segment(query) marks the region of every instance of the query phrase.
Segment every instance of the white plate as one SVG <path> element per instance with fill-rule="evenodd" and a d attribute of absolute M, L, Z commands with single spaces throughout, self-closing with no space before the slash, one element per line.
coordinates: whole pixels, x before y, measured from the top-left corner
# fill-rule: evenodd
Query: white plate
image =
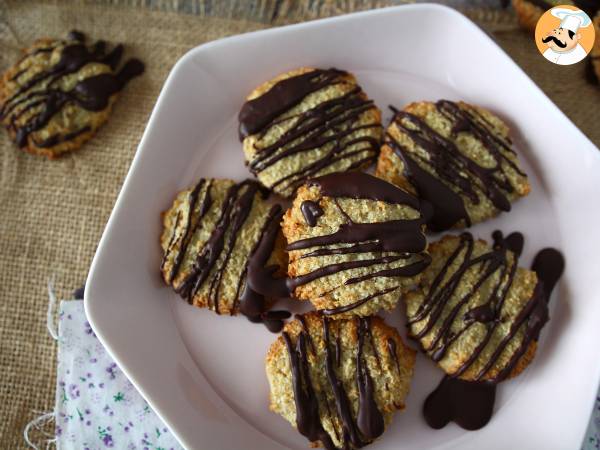
<path fill-rule="evenodd" d="M 236 133 L 236 116 L 246 94 L 256 85 L 283 71 L 300 66 L 337 67 L 354 72 L 365 90 L 389 116 L 387 104 L 400 106 L 416 100 L 463 99 L 493 109 L 509 122 L 533 187 L 532 195 L 516 204 L 512 212 L 473 229 L 474 234 L 488 238 L 492 229 L 521 230 L 527 236 L 523 264 L 529 264 L 534 253 L 544 246 L 557 246 L 566 254 L 567 269 L 552 301 L 551 320 L 544 330 L 535 362 L 521 377 L 500 385 L 495 414 L 490 424 L 478 432 L 467 432 L 452 424 L 437 432 L 428 428 L 420 414 L 425 396 L 435 387 L 442 372 L 420 355 L 406 411 L 396 416 L 390 429 L 370 449 L 579 449 L 600 377 L 600 331 L 599 244 L 600 152 L 481 30 L 453 9 L 434 5 L 411 5 L 349 15 L 222 39 L 193 49 L 175 65 L 161 93 L 96 254 L 86 288 L 84 305 L 92 327 L 118 364 L 180 440 L 188 449 L 306 449 L 307 441 L 278 416 L 268 410 L 268 388 L 263 365 L 266 349 L 275 336 L 242 318 L 218 317 L 211 312 L 190 307 L 164 286 L 160 278 L 159 213 L 168 207 L 175 193 L 201 176 L 247 178 Z M 387 320 L 404 330 L 397 311 Z"/>

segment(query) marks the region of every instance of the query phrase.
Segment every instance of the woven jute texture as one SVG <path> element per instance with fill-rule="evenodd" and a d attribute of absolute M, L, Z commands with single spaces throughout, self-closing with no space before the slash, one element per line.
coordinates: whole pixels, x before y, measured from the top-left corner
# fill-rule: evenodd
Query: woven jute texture
<path fill-rule="evenodd" d="M 84 148 L 55 162 L 16 150 L 4 133 L 0 133 L 1 163 L 0 188 L 0 449 L 24 448 L 22 429 L 39 411 L 52 410 L 54 401 L 56 343 L 49 337 L 45 326 L 47 302 L 46 284 L 54 276 L 56 293 L 63 297 L 83 283 L 96 247 L 159 91 L 171 67 L 182 54 L 196 45 L 225 36 L 284 24 L 390 4 L 376 1 L 326 1 L 301 3 L 292 1 L 217 2 L 201 1 L 113 1 L 91 3 L 60 3 L 0 2 L 0 69 L 4 70 L 17 59 L 20 49 L 42 36 L 60 37 L 73 28 L 84 31 L 92 38 L 125 43 L 127 55 L 135 55 L 147 63 L 147 73 L 129 84 L 117 104 L 111 119 Z M 468 10 L 467 14 L 495 37 L 500 44 L 530 75 L 572 120 L 598 145 L 600 141 L 599 88 L 584 83 L 583 64 L 565 68 L 545 63 L 538 54 L 529 35 L 518 30 L 512 11 Z M 540 126 L 542 130 L 544 112 L 540 110 Z"/>

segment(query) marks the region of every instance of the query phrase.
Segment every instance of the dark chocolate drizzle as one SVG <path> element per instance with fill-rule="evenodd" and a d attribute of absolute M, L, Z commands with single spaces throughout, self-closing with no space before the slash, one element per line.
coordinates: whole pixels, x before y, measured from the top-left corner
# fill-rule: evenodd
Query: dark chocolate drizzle
<path fill-rule="evenodd" d="M 89 111 L 101 111 L 107 107 L 111 97 L 122 89 L 133 78 L 142 74 L 144 70 L 144 64 L 136 59 L 129 59 L 117 74 L 105 73 L 82 79 L 69 91 L 60 90 L 60 81 L 64 77 L 77 72 L 86 64 L 94 62 L 108 64 L 114 71 L 120 60 L 123 49 L 122 45 L 116 46 L 109 54 L 105 52 L 106 43 L 100 40 L 90 47 L 85 45 L 85 36 L 81 32 L 73 31 L 69 34 L 68 42 L 57 41 L 52 47 L 36 49 L 32 54 L 51 52 L 64 45 L 58 62 L 46 71 L 34 75 L 0 106 L 0 118 L 15 135 L 15 142 L 21 147 L 25 146 L 31 133 L 38 131 L 47 125 L 53 116 L 68 104 L 75 103 L 80 107 Z M 56 134 L 34 144 L 39 147 L 50 147 L 73 139 L 90 130 L 87 126 L 63 135 Z M 23 115 L 30 112 L 34 108 L 41 108 L 21 126 L 16 123 Z M 17 79 L 25 73 L 25 69 L 16 74 L 12 79 Z M 42 83 L 46 83 L 45 87 L 41 87 Z"/>
<path fill-rule="evenodd" d="M 358 409 L 355 417 L 344 385 L 337 375 L 336 368 L 339 364 L 339 356 L 341 352 L 341 342 L 337 336 L 333 344 L 335 350 L 331 351 L 332 341 L 329 318 L 322 317 L 322 329 L 325 346 L 325 367 L 328 386 L 333 396 L 337 415 L 342 425 L 342 436 L 336 436 L 343 442 L 340 449 L 347 450 L 364 447 L 384 432 L 384 418 L 376 403 L 373 383 L 364 357 L 365 338 L 371 335 L 371 318 L 357 318 L 358 344 L 356 355 L 356 384 L 359 396 L 358 401 Z M 284 331 L 283 336 L 290 359 L 296 414 L 297 430 L 312 442 L 320 441 L 327 450 L 339 450 L 323 427 L 317 398 L 309 372 L 309 364 L 307 348 L 307 341 L 311 343 L 309 331 L 303 319 L 302 330 L 296 340 L 295 348 L 288 333 Z M 379 360 L 376 349 L 371 339 L 372 350 Z"/>
<path fill-rule="evenodd" d="M 399 375 L 401 374 L 401 372 L 398 358 L 397 353 L 397 346 L 396 341 L 392 338 L 388 338 L 387 342 L 388 350 L 395 364 L 395 366 Z"/>
<path fill-rule="evenodd" d="M 491 265 L 490 261 L 502 261 L 497 269 L 510 276 L 507 285 L 501 292 L 498 285 L 495 286 L 488 302 L 471 309 L 463 318 L 466 328 L 451 336 L 446 329 L 441 332 L 446 333 L 441 339 L 448 345 L 464 332 L 474 321 L 489 324 L 488 334 L 481 344 L 474 350 L 473 356 L 454 373 L 445 376 L 437 388 L 429 395 L 424 404 L 423 413 L 428 424 L 435 429 L 442 428 L 451 421 L 468 430 L 480 429 L 488 423 L 493 413 L 497 383 L 507 378 L 533 341 L 538 341 L 541 329 L 549 319 L 547 306 L 551 292 L 564 270 L 564 259 L 561 253 L 551 248 L 542 249 L 535 257 L 531 268 L 537 275 L 538 281 L 531 299 L 515 319 L 507 337 L 503 339 L 499 346 L 476 377 L 476 381 L 466 381 L 458 378 L 482 352 L 493 329 L 501 321 L 497 317 L 507 292 L 512 282 L 518 262 L 517 258 L 523 247 L 523 236 L 519 233 L 514 233 L 504 238 L 498 230 L 494 234 L 494 250 L 477 258 L 466 257 L 458 271 L 439 292 L 447 292 L 437 296 L 442 303 L 448 300 L 451 294 L 448 288 L 453 290 L 460 281 L 461 276 L 476 259 L 482 266 L 482 277 L 488 277 L 489 271 L 485 269 L 485 265 Z M 524 325 L 525 333 L 517 350 L 511 357 L 508 363 L 490 380 L 481 379 L 495 364 L 508 343 Z M 469 255 L 472 250 L 472 236 L 463 233 L 460 246 L 448 260 L 434 283 L 426 302 L 431 302 L 434 286 L 441 280 L 452 261 L 462 249 L 466 248 Z M 506 250 L 515 253 L 515 260 L 511 267 L 507 267 Z M 444 356 L 440 346 L 433 354 L 434 360 L 439 359 Z M 448 317 L 455 317 L 457 308 L 453 309 Z M 438 335 L 434 342 L 441 340 Z M 497 296 L 498 302 L 493 301 Z M 475 286 L 480 286 L 479 281 Z"/>
<path fill-rule="evenodd" d="M 163 275 L 167 284 L 172 284 L 177 292 L 191 304 L 193 298 L 204 283 L 209 283 L 209 305 L 216 313 L 220 313 L 219 299 L 221 278 L 235 247 L 239 233 L 250 213 L 255 196 L 259 193 L 265 198 L 268 194 L 256 181 L 247 180 L 230 187 L 222 204 L 217 223 L 210 237 L 196 258 L 189 273 L 183 278 L 178 278 L 181 266 L 193 236 L 202 226 L 203 220 L 213 203 L 211 195 L 212 179 L 201 179 L 187 196 L 188 211 L 187 217 L 183 217 L 180 210 L 160 268 L 164 273 L 164 266 L 177 248 L 169 274 Z M 281 330 L 284 324 L 283 320 L 290 317 L 290 313 L 286 311 L 269 311 L 266 299 L 249 286 L 248 275 L 256 264 L 266 263 L 273 249 L 274 241 L 259 251 L 259 245 L 271 229 L 277 229 L 282 214 L 280 205 L 274 205 L 270 210 L 262 229 L 259 241 L 252 250 L 238 283 L 236 293 L 237 303 L 233 309 L 237 309 L 251 321 L 263 323 L 270 331 L 277 332 Z M 180 231 L 182 223 L 186 224 Z M 218 264 L 222 254 L 222 261 Z"/>
<path fill-rule="evenodd" d="M 419 197 L 433 206 L 433 213 L 427 224 L 432 231 L 444 231 L 463 221 L 466 226 L 471 226 L 471 221 L 465 205 L 465 199 L 474 204 L 480 204 L 479 194 L 487 197 L 499 211 L 509 211 L 511 206 L 507 195 L 513 192 L 514 188 L 504 173 L 502 166 L 507 165 L 521 175 L 526 176 L 512 160 L 507 157 L 506 153 L 514 153 L 510 141 L 500 138 L 493 132 L 490 123 L 473 109 L 465 110 L 452 101 L 441 100 L 436 103 L 437 110 L 453 124 L 452 133 L 454 137 L 465 131 L 481 142 L 496 163 L 494 167 L 489 168 L 483 167 L 464 155 L 452 141 L 442 136 L 431 128 L 420 118 L 410 113 L 392 108 L 395 113 L 392 122 L 429 156 L 425 158 L 407 150 L 388 133 L 385 141 L 404 162 L 405 175 L 417 191 Z M 424 166 L 430 167 L 429 171 Z"/>
<path fill-rule="evenodd" d="M 426 268 L 430 262 L 429 256 L 425 253 L 426 241 L 421 230 L 423 219 L 399 220 L 376 223 L 355 223 L 348 218 L 348 223 L 342 224 L 335 233 L 296 241 L 287 246 L 288 251 L 344 243 L 353 245 L 337 249 L 318 249 L 308 254 L 312 256 L 334 254 L 345 254 L 363 252 L 395 252 L 399 254 L 379 257 L 372 259 L 347 261 L 323 266 L 309 273 L 291 278 L 272 278 L 274 269 L 265 266 L 279 229 L 274 225 L 265 231 L 256 251 L 256 261 L 249 273 L 248 282 L 253 290 L 267 296 L 277 298 L 291 297 L 297 287 L 323 277 L 345 270 L 390 263 L 410 257 L 407 253 L 419 254 L 419 258 L 414 262 L 398 268 L 377 271 L 363 276 L 346 280 L 347 285 L 357 283 L 377 276 L 388 277 L 408 277 L 416 275 Z M 310 185 L 319 186 L 323 195 L 334 198 L 350 198 L 369 199 L 410 206 L 418 210 L 419 204 L 417 200 L 389 183 L 365 173 L 335 173 L 309 181 Z M 332 315 L 352 310 L 374 298 L 392 291 L 394 289 L 387 289 L 364 298 L 355 303 L 338 308 L 325 310 L 323 314 Z M 352 177 L 352 184 L 347 183 L 348 177 Z"/>
<path fill-rule="evenodd" d="M 341 243 L 356 244 L 367 241 L 377 241 L 370 251 L 389 251 L 419 253 L 425 249 L 426 241 L 421 229 L 423 222 L 422 218 L 410 220 L 397 220 L 375 223 L 355 223 L 348 219 L 348 223 L 341 225 L 337 231 L 329 235 L 303 239 L 293 242 L 286 247 L 288 251 L 298 250 Z M 323 195 L 334 199 L 341 198 L 366 199 L 381 201 L 388 203 L 406 205 L 415 209 L 419 210 L 419 203 L 417 199 L 385 181 L 365 173 L 336 173 L 310 180 L 309 185 L 319 187 Z"/>
<path fill-rule="evenodd" d="M 496 393 L 496 384 L 484 382 L 479 383 L 466 381 L 456 378 L 445 376 L 437 387 L 427 398 L 424 403 L 423 412 L 427 424 L 434 429 L 440 429 L 446 426 L 452 420 L 465 430 L 476 430 L 485 426 L 492 417 Z"/>
<path fill-rule="evenodd" d="M 333 144 L 332 148 L 323 156 L 292 173 L 286 174 L 275 182 L 271 187 L 277 191 L 293 193 L 293 190 L 307 179 L 341 160 L 364 153 L 364 155 L 350 165 L 346 170 L 352 170 L 372 162 L 376 159 L 379 147 L 379 141 L 369 136 L 351 136 L 358 130 L 369 128 L 380 128 L 379 124 L 355 125 L 356 121 L 362 113 L 374 107 L 373 101 L 365 99 L 364 93 L 358 86 L 342 96 L 321 103 L 302 113 L 281 119 L 277 118 L 301 102 L 308 94 L 335 84 L 344 84 L 346 72 L 335 69 L 319 69 L 279 81 L 266 93 L 244 104 L 239 114 L 239 125 L 240 141 L 249 135 L 259 133 L 263 137 L 272 126 L 291 120 L 296 122 L 272 144 L 263 148 L 257 148 L 258 155 L 249 164 L 250 171 L 256 175 L 282 159 L 299 153 L 311 151 L 329 144 Z M 365 144 L 346 152 L 347 147 L 361 143 Z"/>
<path fill-rule="evenodd" d="M 280 332 L 284 325 L 284 320 L 291 316 L 290 312 L 281 310 L 275 311 L 268 311 L 268 307 L 265 296 L 252 289 L 249 279 L 256 274 L 263 274 L 265 270 L 271 275 L 280 268 L 277 266 L 265 266 L 274 249 L 280 223 L 283 213 L 280 205 L 273 205 L 270 211 L 265 225 L 261 233 L 259 240 L 251 252 L 247 265 L 247 278 L 244 291 L 240 298 L 240 312 L 246 316 L 251 322 L 262 322 L 271 332 Z"/>
<path fill-rule="evenodd" d="M 308 200 L 303 201 L 300 208 L 303 215 L 307 224 L 312 227 L 316 226 L 318 217 L 322 216 L 323 212 L 322 208 L 315 202 Z"/>

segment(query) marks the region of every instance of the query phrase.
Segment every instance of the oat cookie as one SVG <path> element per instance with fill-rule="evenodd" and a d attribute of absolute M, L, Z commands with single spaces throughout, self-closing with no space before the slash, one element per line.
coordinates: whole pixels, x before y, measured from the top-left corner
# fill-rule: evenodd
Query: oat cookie
<path fill-rule="evenodd" d="M 270 387 L 270 409 L 281 415 L 310 440 L 313 446 L 321 446 L 327 449 L 357 449 L 377 439 L 390 423 L 394 412 L 404 408 L 413 372 L 415 352 L 405 345 L 395 329 L 388 326 L 378 317 L 357 318 L 342 320 L 331 320 L 313 312 L 297 318 L 286 325 L 282 334 L 270 347 L 266 360 L 266 369 Z"/>
<path fill-rule="evenodd" d="M 336 69 L 301 68 L 281 75 L 255 89 L 248 97 L 239 114 L 240 132 L 246 162 L 250 170 L 264 186 L 285 197 L 291 197 L 297 187 L 309 178 L 323 175 L 328 173 L 360 169 L 376 161 L 382 132 L 380 112 L 363 91 L 352 74 Z"/>
<path fill-rule="evenodd" d="M 518 257 L 523 245 L 522 236 L 516 233 L 504 238 L 499 232 L 495 232 L 493 247 L 482 240 L 476 240 L 469 232 L 458 236 L 448 235 L 428 247 L 433 262 L 423 273 L 418 289 L 405 296 L 409 331 L 420 343 L 423 349 L 447 374 L 469 381 L 486 381 L 497 382 L 518 375 L 533 359 L 540 330 L 548 319 L 547 299 L 535 271 L 518 267 Z"/>
<path fill-rule="evenodd" d="M 526 174 L 520 167 L 517 155 L 511 144 L 508 127 L 498 118 L 485 109 L 464 103 L 442 100 L 435 103 L 429 102 L 412 103 L 402 111 L 397 111 L 387 129 L 385 141 L 378 162 L 376 175 L 418 195 L 420 199 L 432 205 L 433 212 L 427 223 L 428 229 L 435 231 L 468 226 L 495 216 L 502 211 L 509 211 L 513 201 L 528 194 L 530 187 Z"/>
<path fill-rule="evenodd" d="M 429 264 L 429 258 L 425 251 L 426 243 L 423 231 L 423 220 L 417 199 L 391 184 L 368 174 L 347 172 L 331 174 L 311 180 L 299 189 L 291 207 L 284 216 L 282 228 L 288 243 L 289 261 L 287 283 L 295 297 L 312 302 L 316 309 L 333 318 L 345 317 L 353 315 L 369 316 L 381 309 L 392 309 L 398 302 L 401 290 L 414 284 L 415 278 Z"/>
<path fill-rule="evenodd" d="M 24 51 L 24 56 L 12 67 L 5 72 L 0 80 L 0 120 L 17 146 L 29 152 L 53 158 L 78 148 L 95 134 L 99 127 L 108 119 L 112 106 L 121 90 L 130 79 L 143 73 L 144 66 L 137 58 L 128 61 L 117 71 L 124 47 L 120 44 L 107 53 L 105 41 L 99 41 L 91 45 L 86 44 L 84 34 L 72 31 L 65 40 L 41 39 Z"/>
<path fill-rule="evenodd" d="M 278 226 L 282 213 L 280 206 L 265 202 L 266 192 L 257 182 L 250 180 L 237 183 L 231 180 L 201 178 L 195 186 L 179 193 L 170 208 L 163 215 L 163 230 L 160 241 L 163 253 L 161 270 L 164 281 L 190 303 L 196 306 L 208 308 L 219 314 L 235 315 L 240 312 L 258 321 L 262 312 L 266 311 L 269 300 L 255 295 L 246 286 L 248 267 L 261 236 L 273 224 Z M 266 264 L 284 268 L 287 264 L 282 238 L 273 248 Z"/>

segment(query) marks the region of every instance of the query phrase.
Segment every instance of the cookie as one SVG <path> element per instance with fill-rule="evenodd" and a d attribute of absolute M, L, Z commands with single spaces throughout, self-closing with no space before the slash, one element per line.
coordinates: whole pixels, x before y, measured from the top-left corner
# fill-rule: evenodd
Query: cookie
<path fill-rule="evenodd" d="M 143 73 L 144 65 L 137 59 L 128 60 L 121 69 L 117 71 L 124 47 L 120 44 L 107 53 L 105 41 L 99 41 L 92 45 L 86 45 L 84 34 L 77 32 L 70 32 L 66 40 L 40 39 L 24 52 L 24 56 L 2 75 L 0 82 L 0 120 L 17 146 L 28 152 L 53 158 L 77 149 L 95 134 L 99 127 L 108 119 L 112 106 L 121 90 L 129 80 Z"/>
<path fill-rule="evenodd" d="M 465 233 L 459 236 L 446 236 L 427 247 L 432 259 L 430 266 L 424 271 L 418 288 L 405 296 L 409 333 L 419 341 L 424 351 L 449 375 L 468 381 L 481 381 L 498 382 L 517 375 L 532 361 L 536 349 L 539 332 L 548 319 L 547 299 L 535 271 L 518 267 L 518 258 L 523 245 L 522 235 L 513 234 L 504 239 L 500 232 L 495 232 L 493 247 L 482 240 L 475 240 L 471 234 Z M 553 286 L 548 286 L 548 295 L 551 290 Z"/>
<path fill-rule="evenodd" d="M 357 318 L 341 320 L 331 320 L 313 312 L 297 318 L 286 325 L 282 334 L 270 347 L 266 360 L 266 370 L 270 388 L 270 409 L 281 415 L 311 441 L 312 446 L 321 446 L 327 449 L 358 449 L 378 438 L 390 424 L 394 411 L 404 409 L 415 362 L 415 352 L 405 345 L 395 329 L 388 326 L 378 317 Z"/>
<path fill-rule="evenodd" d="M 278 228 L 282 213 L 280 205 L 272 205 L 265 201 L 267 194 L 256 181 L 249 180 L 237 183 L 231 180 L 201 178 L 195 186 L 179 193 L 171 206 L 163 215 L 163 230 L 160 241 L 163 253 L 161 268 L 163 280 L 192 305 L 211 309 L 218 314 L 236 315 L 241 312 L 256 322 L 261 319 L 261 313 L 267 310 L 269 300 L 253 293 L 246 283 L 249 265 L 262 235 L 273 223 Z M 267 260 L 268 266 L 286 268 L 287 261 L 281 236 L 278 244 L 272 246 L 272 251 Z"/>
<path fill-rule="evenodd" d="M 430 231 L 442 231 L 451 228 L 467 227 L 495 216 L 502 211 L 510 211 L 512 202 L 529 193 L 530 187 L 526 174 L 520 167 L 516 152 L 512 147 L 508 128 L 500 119 L 484 109 L 464 103 L 442 100 L 435 103 L 429 102 L 412 103 L 402 111 L 395 110 L 395 114 L 388 128 L 377 166 L 376 175 L 395 184 L 416 195 L 433 207 L 433 212 L 428 219 L 427 226 Z"/>
<path fill-rule="evenodd" d="M 248 97 L 239 114 L 239 131 L 247 166 L 265 187 L 285 197 L 291 197 L 297 187 L 309 178 L 330 173 L 360 169 L 376 161 L 382 132 L 380 111 L 362 90 L 352 74 L 336 69 L 301 68 L 281 75 L 255 89 Z"/>
<path fill-rule="evenodd" d="M 415 277 L 429 264 L 429 258 L 425 251 L 426 243 L 423 231 L 423 223 L 418 200 L 393 185 L 366 173 L 351 173 L 345 172 L 326 175 L 309 181 L 299 189 L 291 207 L 284 215 L 282 229 L 288 244 L 289 261 L 287 286 L 295 297 L 302 300 L 310 300 L 317 310 L 334 318 L 371 315 L 382 309 L 391 309 L 397 304 L 401 289 L 414 285 Z"/>

